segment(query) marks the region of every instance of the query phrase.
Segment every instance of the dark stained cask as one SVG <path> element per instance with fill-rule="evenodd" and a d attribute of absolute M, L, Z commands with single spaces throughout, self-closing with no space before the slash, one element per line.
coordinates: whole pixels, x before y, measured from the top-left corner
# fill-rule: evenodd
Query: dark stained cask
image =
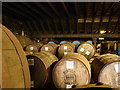
<path fill-rule="evenodd" d="M 68 42 L 61 44 L 58 49 L 58 56 L 61 58 L 65 55 L 71 52 L 74 52 L 75 48 L 75 44 Z"/>
<path fill-rule="evenodd" d="M 30 86 L 30 74 L 27 60 L 25 56 L 25 54 L 22 48 L 22 47 L 17 39 L 10 30 L 8 30 L 5 26 L 1 25 L 0 26 L 0 31 L 2 31 L 2 88 L 12 88 L 10 89 L 19 88 L 28 88 L 29 90 Z"/>
<path fill-rule="evenodd" d="M 93 44 L 86 42 L 83 43 L 78 47 L 77 52 L 83 55 L 88 59 L 92 58 L 94 55 L 96 50 Z"/>
<path fill-rule="evenodd" d="M 44 52 L 40 52 L 32 54 L 31 54 L 27 52 L 26 51 L 26 55 L 29 63 L 29 65 L 31 76 L 31 82 L 33 83 L 32 87 L 36 88 L 40 88 L 44 86 L 46 84 L 50 82 L 52 82 L 51 79 L 52 76 L 51 75 L 52 65 L 56 62 L 58 61 L 57 57 L 54 55 L 48 52 L 42 51 Z"/>
<path fill-rule="evenodd" d="M 112 54 L 106 54 L 102 55 L 98 57 L 97 56 L 93 62 L 92 61 L 92 66 L 93 80 L 96 82 L 102 82 L 100 83 L 111 85 L 116 87 L 120 87 L 120 81 L 119 83 L 120 77 L 120 57 L 118 55 Z"/>
<path fill-rule="evenodd" d="M 80 85 L 80 86 L 89 84 L 91 79 L 91 70 L 90 65 L 88 61 L 83 55 L 76 53 L 69 53 L 63 57 L 55 66 L 53 70 L 53 81 L 56 87 L 59 88 L 70 88 L 75 85 Z"/>

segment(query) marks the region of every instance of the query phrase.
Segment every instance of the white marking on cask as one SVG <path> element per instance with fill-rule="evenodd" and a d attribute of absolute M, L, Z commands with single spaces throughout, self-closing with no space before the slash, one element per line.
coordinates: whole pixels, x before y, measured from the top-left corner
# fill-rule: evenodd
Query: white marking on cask
<path fill-rule="evenodd" d="M 66 68 L 69 69 L 73 69 L 74 67 L 74 61 L 66 61 Z"/>
<path fill-rule="evenodd" d="M 31 87 L 34 88 L 34 81 L 31 81 Z"/>
<path fill-rule="evenodd" d="M 45 47 L 45 51 L 48 51 L 48 47 Z"/>
<path fill-rule="evenodd" d="M 86 49 L 82 48 L 80 50 L 81 52 L 85 52 L 83 51 Z"/>
<path fill-rule="evenodd" d="M 120 64 L 115 64 L 115 70 L 116 72 L 120 72 Z"/>
<path fill-rule="evenodd" d="M 64 46 L 64 50 L 67 50 L 68 47 L 66 46 Z"/>
<path fill-rule="evenodd" d="M 33 52 L 30 52 L 30 54 L 33 54 Z"/>
<path fill-rule="evenodd" d="M 34 59 L 28 59 L 29 66 L 34 66 Z"/>
<path fill-rule="evenodd" d="M 64 55 L 67 55 L 68 53 L 69 52 L 64 52 Z"/>
<path fill-rule="evenodd" d="M 35 47 L 30 47 L 30 50 L 33 50 L 34 48 Z"/>
<path fill-rule="evenodd" d="M 86 51 L 86 55 L 90 55 L 90 52 L 88 51 Z"/>
<path fill-rule="evenodd" d="M 68 89 L 72 88 L 72 85 L 66 85 L 67 90 Z"/>

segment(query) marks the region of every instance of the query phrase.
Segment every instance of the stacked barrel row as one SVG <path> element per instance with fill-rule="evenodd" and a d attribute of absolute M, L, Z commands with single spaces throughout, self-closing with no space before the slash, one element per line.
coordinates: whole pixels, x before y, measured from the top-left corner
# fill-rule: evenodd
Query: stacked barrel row
<path fill-rule="evenodd" d="M 2 68 L 4 68 L 4 70 L 2 70 L 2 75 L 0 72 L 0 77 L 3 76 L 1 81 L 0 82 L 0 86 L 3 88 L 31 88 L 29 87 L 39 88 L 43 87 L 48 83 L 54 83 L 54 85 L 58 88 L 71 88 L 74 86 L 84 86 L 90 84 L 92 79 L 95 83 L 99 82 L 105 84 L 110 85 L 110 88 L 116 87 L 120 87 L 119 79 L 120 77 L 120 69 L 119 71 L 120 63 L 120 57 L 116 55 L 112 54 L 106 54 L 95 57 L 94 60 L 91 65 L 90 65 L 88 60 L 94 56 L 95 50 L 94 46 L 91 44 L 86 42 L 80 45 L 77 50 L 78 53 L 74 53 L 75 51 L 75 47 L 74 43 L 68 43 L 68 42 L 61 44 L 58 48 L 58 45 L 54 45 L 49 43 L 48 46 L 45 46 L 40 48 L 40 45 L 36 44 L 33 46 L 39 47 L 33 51 L 35 49 L 30 49 L 24 46 L 28 45 L 31 48 L 29 45 L 33 45 L 34 43 L 30 41 L 27 45 L 22 45 L 25 51 L 24 53 L 23 50 L 19 42 L 13 34 L 5 27 L 1 25 L 0 29 L 3 33 L 2 38 L 2 43 L 3 47 L 2 52 L 3 52 L 2 59 Z M 61 59 L 58 59 L 55 55 L 57 52 L 57 48 L 58 50 L 58 54 Z M 44 49 L 41 48 L 46 48 Z"/>
<path fill-rule="evenodd" d="M 37 43 L 31 41 L 30 39 L 24 36 L 17 35 L 16 37 L 17 37 L 21 44 L 24 50 L 29 52 L 32 53 L 36 52 L 45 51 L 49 52 L 55 55 L 59 58 L 61 58 L 65 55 L 71 52 L 75 52 L 79 53 L 83 55 L 88 59 L 92 58 L 94 56 L 95 52 L 95 48 L 93 44 L 86 42 L 85 42 L 81 44 L 80 43 L 79 41 L 73 41 L 72 43 L 70 42 L 62 42 L 58 45 L 53 42 L 54 43 L 50 43 L 44 44 L 40 42 L 39 43 L 35 42 Z"/>

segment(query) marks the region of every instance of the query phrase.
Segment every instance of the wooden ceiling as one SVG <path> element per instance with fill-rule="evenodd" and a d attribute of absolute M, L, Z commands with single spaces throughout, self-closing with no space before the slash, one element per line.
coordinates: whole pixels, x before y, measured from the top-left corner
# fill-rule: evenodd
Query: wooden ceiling
<path fill-rule="evenodd" d="M 107 35 L 103 35 L 109 38 L 112 34 L 112 37 L 120 37 L 120 29 L 119 31 L 120 25 L 120 2 L 15 2 L 4 2 L 3 4 L 2 2 L 3 18 L 3 24 L 9 28 L 14 32 L 21 32 L 22 30 L 31 37 L 61 37 L 59 38 L 66 37 L 90 37 L 94 36 L 95 37 L 101 36 L 99 34 L 100 30 L 105 30 Z"/>

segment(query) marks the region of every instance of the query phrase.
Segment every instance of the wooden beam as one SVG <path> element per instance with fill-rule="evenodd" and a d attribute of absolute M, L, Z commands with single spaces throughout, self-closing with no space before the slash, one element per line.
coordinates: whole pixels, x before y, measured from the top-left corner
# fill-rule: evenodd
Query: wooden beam
<path fill-rule="evenodd" d="M 111 6 L 109 18 L 107 26 L 105 30 L 107 32 L 108 32 L 109 26 L 110 26 L 112 17 L 115 13 L 114 11 L 113 13 L 114 7 L 116 4 L 117 3 L 113 3 L 113 5 Z"/>
<path fill-rule="evenodd" d="M 42 30 L 44 33 L 42 34 L 48 34 L 48 33 L 45 28 L 42 21 L 41 20 L 37 21 L 39 22 L 42 28 Z"/>
<path fill-rule="evenodd" d="M 35 31 L 40 34 L 42 34 L 39 29 L 37 24 L 36 21 L 32 21 L 35 28 Z"/>
<path fill-rule="evenodd" d="M 108 11 L 110 11 L 117 2 L 111 2 L 111 4 L 107 9 L 107 10 L 104 10 L 103 15 L 104 17 L 107 12 L 108 14 Z M 105 2 L 104 1 L 104 3 L 105 3 Z"/>
<path fill-rule="evenodd" d="M 75 4 L 75 6 L 76 18 L 79 18 L 78 9 L 78 2 L 74 2 Z"/>
<path fill-rule="evenodd" d="M 73 29 L 74 25 L 73 26 L 74 22 L 74 19 L 69 19 L 69 24 L 70 30 L 70 34 L 73 34 L 74 30 L 74 27 Z"/>
<path fill-rule="evenodd" d="M 95 19 L 98 9 L 95 13 L 95 3 L 93 3 L 92 14 L 93 14 L 92 17 L 92 22 L 91 29 L 92 35 L 94 32 L 93 30 L 94 20 Z"/>
<path fill-rule="evenodd" d="M 103 19 L 103 15 L 104 11 L 105 3 L 102 2 L 101 14 L 100 18 L 99 29 L 98 29 L 100 32 L 101 28 Z"/>
<path fill-rule="evenodd" d="M 76 19 L 78 18 L 74 19 L 75 28 L 74 28 L 77 34 L 78 33 L 79 35 L 78 24 L 78 19 Z"/>
<path fill-rule="evenodd" d="M 41 4 L 43 3 L 38 2 L 40 3 L 37 2 L 33 3 L 39 7 L 39 8 L 43 10 L 43 12 L 44 12 L 51 18 L 53 17 L 53 13 L 52 15 L 51 12 L 49 10 L 48 11 L 46 7 Z"/>
<path fill-rule="evenodd" d="M 88 7 L 87 3 L 84 3 L 84 32 L 87 33 L 86 28 L 86 24 L 87 12 L 87 7 Z"/>
<path fill-rule="evenodd" d="M 60 19 L 60 23 L 62 28 L 62 32 L 64 35 L 65 29 L 64 28 L 63 21 L 64 20 Z"/>
<path fill-rule="evenodd" d="M 118 21 L 116 23 L 114 30 L 115 33 L 118 33 L 119 30 L 116 30 L 118 27 L 120 23 L 120 12 L 119 14 Z"/>
<path fill-rule="evenodd" d="M 26 12 L 27 12 L 36 19 L 40 18 L 40 17 L 43 17 L 41 18 L 42 19 L 42 18 L 46 18 L 45 15 L 39 12 L 38 10 L 31 6 L 28 3 L 24 2 L 22 4 L 27 7 L 29 10 L 32 10 L 33 12 L 30 12 L 30 11 L 26 10 Z M 35 12 L 34 14 L 33 12 Z M 35 13 L 36 13 L 36 14 Z M 35 16 L 36 15 L 36 16 Z M 39 16 L 39 17 L 38 17 Z"/>
<path fill-rule="evenodd" d="M 48 4 L 56 14 L 59 18 L 62 18 L 59 12 L 51 2 L 48 2 Z"/>
<path fill-rule="evenodd" d="M 56 20 L 54 18 L 53 21 L 55 28 L 56 34 L 60 34 L 60 32 L 57 27 L 56 22 Z"/>
<path fill-rule="evenodd" d="M 61 2 L 63 7 L 64 7 L 65 10 L 68 17 L 69 19 L 71 16 L 69 12 L 68 9 L 65 4 L 64 2 Z"/>
<path fill-rule="evenodd" d="M 12 6 L 16 7 L 13 9 L 19 12 L 22 14 L 26 14 L 25 15 L 27 18 L 28 16 L 32 19 L 36 19 L 36 18 L 30 11 L 26 9 L 27 8 L 23 6 L 25 5 L 19 5 L 23 3 L 18 4 L 20 3 L 11 3 L 11 7 Z M 19 10 L 20 11 L 18 11 L 18 10 Z"/>
<path fill-rule="evenodd" d="M 29 24 L 29 22 L 27 21 L 23 22 L 25 23 L 25 27 L 27 28 L 27 32 L 29 33 L 29 38 L 33 33 L 32 32 L 33 30 Z"/>
<path fill-rule="evenodd" d="M 120 38 L 120 34 L 69 34 L 71 35 L 67 34 L 64 35 L 58 34 L 59 35 L 53 34 L 54 35 L 44 34 L 45 35 L 41 34 L 43 35 L 37 34 L 32 36 L 32 37 L 39 38 L 97 38 L 101 37 L 108 38 Z"/>
<path fill-rule="evenodd" d="M 31 20 L 31 17 L 30 19 L 27 15 L 26 17 L 26 14 L 20 12 L 14 8 L 7 5 L 3 4 L 3 8 L 4 7 L 14 13 L 20 17 L 25 17 L 27 19 Z"/>
<path fill-rule="evenodd" d="M 54 30 L 52 30 L 50 24 L 49 20 L 46 20 L 46 23 L 49 29 L 50 30 L 48 30 L 50 34 L 54 34 Z"/>
<path fill-rule="evenodd" d="M 36 34 L 33 29 L 33 27 L 31 23 L 32 22 L 26 22 L 30 31 L 28 32 L 31 32 L 31 36 L 33 34 Z"/>

